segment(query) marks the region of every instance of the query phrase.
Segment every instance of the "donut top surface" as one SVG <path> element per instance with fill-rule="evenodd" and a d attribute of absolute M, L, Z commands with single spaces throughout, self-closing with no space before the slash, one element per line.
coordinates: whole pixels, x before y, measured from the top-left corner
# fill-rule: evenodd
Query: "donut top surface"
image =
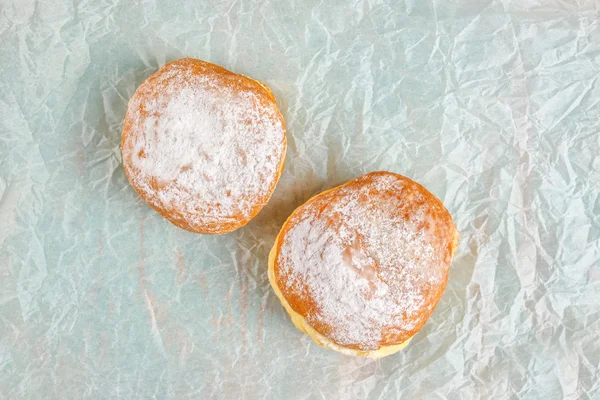
<path fill-rule="evenodd" d="M 393 173 L 377 172 L 371 173 L 316 196 L 295 211 L 286 223 L 278 238 L 274 271 L 277 285 L 293 310 L 303 316 L 312 327 L 338 345 L 357 350 L 375 350 L 383 346 L 399 344 L 413 336 L 429 318 L 445 287 L 457 237 L 456 229 L 450 215 L 439 200 L 423 187 L 409 179 Z"/>
<path fill-rule="evenodd" d="M 249 221 L 267 202 L 278 180 L 285 155 L 286 143 L 284 122 L 271 92 L 259 82 L 204 61 L 187 58 L 174 61 L 166 65 L 141 84 L 130 101 L 124 125 L 123 156 L 126 173 L 135 189 L 150 205 L 177 225 L 190 230 L 208 233 L 233 230 Z"/>

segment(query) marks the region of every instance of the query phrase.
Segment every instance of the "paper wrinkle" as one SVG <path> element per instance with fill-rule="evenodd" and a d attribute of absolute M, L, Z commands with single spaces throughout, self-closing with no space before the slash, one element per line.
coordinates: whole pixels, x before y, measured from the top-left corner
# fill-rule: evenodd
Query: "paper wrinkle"
<path fill-rule="evenodd" d="M 597 2 L 527 1 L 359 1 L 352 6 L 316 1 L 283 3 L 242 0 L 213 3 L 144 0 L 137 3 L 10 0 L 0 6 L 0 338 L 0 398 L 245 398 L 293 398 L 600 399 L 600 94 L 600 31 Z M 266 260 L 278 230 L 292 211 L 315 194 L 374 170 L 391 170 L 420 182 L 442 200 L 454 217 L 462 236 L 446 290 L 431 319 L 403 352 L 377 361 L 349 357 L 317 347 L 293 325 L 269 287 Z M 174 227 L 142 202 L 128 183 L 121 164 L 120 139 L 127 103 L 140 83 L 167 62 L 185 56 L 207 60 L 266 83 L 275 94 L 288 128 L 288 150 L 284 174 L 270 203 L 248 226 L 226 236 L 199 236 Z"/>

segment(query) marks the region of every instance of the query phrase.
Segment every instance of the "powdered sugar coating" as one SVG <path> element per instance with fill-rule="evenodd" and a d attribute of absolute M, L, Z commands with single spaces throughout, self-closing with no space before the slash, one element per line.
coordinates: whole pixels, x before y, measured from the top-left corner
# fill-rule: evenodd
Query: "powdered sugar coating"
<path fill-rule="evenodd" d="M 213 233 L 228 225 L 227 232 L 241 226 L 254 216 L 267 201 L 277 182 L 285 154 L 285 131 L 283 120 L 269 91 L 260 83 L 199 60 L 183 59 L 169 63 L 139 87 L 129 104 L 125 127 L 131 134 L 123 136 L 124 163 L 132 184 L 147 202 L 177 225 L 202 233 Z"/>
<path fill-rule="evenodd" d="M 441 203 L 421 186 L 406 178 L 390 173 L 372 173 L 314 198 L 294 212 L 282 231 L 275 271 L 278 286 L 294 310 L 305 317 L 311 326 L 337 344 L 366 351 L 403 342 L 416 333 L 430 316 L 446 284 L 456 232 L 450 216 Z"/>

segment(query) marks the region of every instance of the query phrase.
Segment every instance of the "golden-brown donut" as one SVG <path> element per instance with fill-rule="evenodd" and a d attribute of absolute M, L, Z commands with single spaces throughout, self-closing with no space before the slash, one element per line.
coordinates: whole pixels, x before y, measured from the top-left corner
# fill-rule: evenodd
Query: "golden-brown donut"
<path fill-rule="evenodd" d="M 132 186 L 144 201 L 175 225 L 193 232 L 211 234 L 228 233 L 244 225 L 252 219 L 268 201 L 275 188 L 283 169 L 286 147 L 285 124 L 272 93 L 265 85 L 248 77 L 233 73 L 214 64 L 191 58 L 185 58 L 168 63 L 139 86 L 129 103 L 122 135 L 122 153 L 125 172 Z"/>
<path fill-rule="evenodd" d="M 438 199 L 423 187 L 410 179 L 390 172 L 373 172 L 317 195 L 295 210 L 282 227 L 269 256 L 269 280 L 275 292 L 297 327 L 306 333 L 318 344 L 347 354 L 379 358 L 400 350 L 420 330 L 432 313 L 446 286 L 449 269 L 458 241 L 458 233 L 449 213 Z"/>

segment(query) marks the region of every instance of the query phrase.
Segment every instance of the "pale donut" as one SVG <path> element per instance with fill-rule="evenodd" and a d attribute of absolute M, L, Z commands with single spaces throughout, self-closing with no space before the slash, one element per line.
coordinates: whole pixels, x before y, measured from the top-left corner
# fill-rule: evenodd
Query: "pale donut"
<path fill-rule="evenodd" d="M 245 76 L 233 73 L 219 66 L 196 59 L 186 58 L 168 63 L 139 86 L 129 103 L 122 135 L 122 153 L 125 172 L 132 186 L 144 201 L 175 225 L 193 232 L 211 234 L 228 233 L 244 225 L 252 219 L 268 201 L 282 172 L 286 150 L 285 124 L 271 91 L 263 84 Z"/>
<path fill-rule="evenodd" d="M 275 292 L 297 327 L 309 335 L 317 344 L 346 354 L 378 358 L 397 352 L 420 330 L 432 313 L 446 286 L 450 264 L 458 242 L 458 233 L 450 215 L 439 200 L 422 186 L 403 176 L 387 172 L 374 172 L 317 195 L 295 210 L 282 227 L 269 258 L 269 280 Z"/>

